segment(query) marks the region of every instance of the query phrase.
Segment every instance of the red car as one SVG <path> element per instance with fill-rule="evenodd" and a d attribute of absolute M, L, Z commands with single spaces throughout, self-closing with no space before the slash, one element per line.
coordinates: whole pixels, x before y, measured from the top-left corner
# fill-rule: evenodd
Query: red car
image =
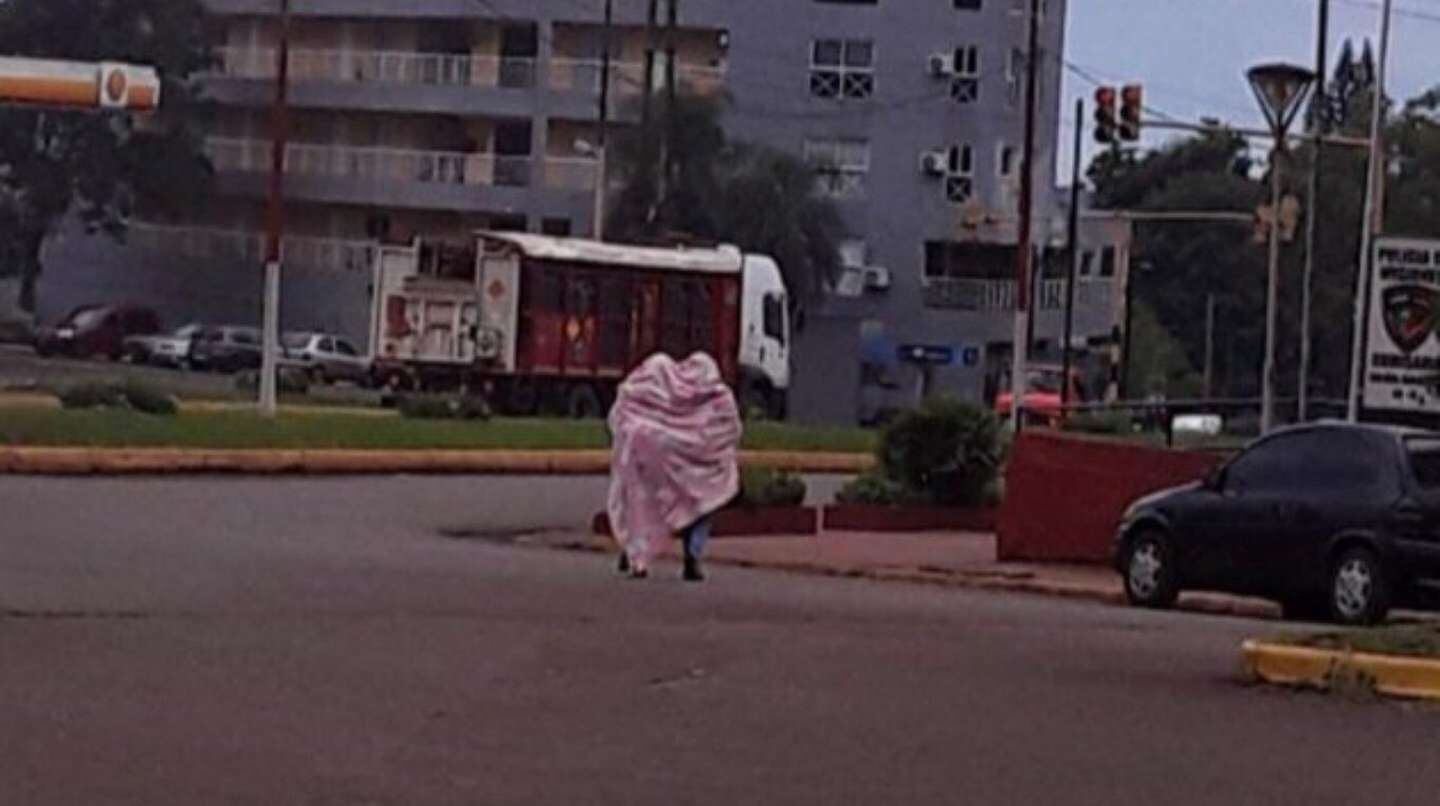
<path fill-rule="evenodd" d="M 110 306 L 90 305 L 75 309 L 58 325 L 52 328 L 43 328 L 37 333 L 35 345 L 37 353 L 42 356 L 59 355 L 81 358 L 101 357 L 114 360 L 123 356 L 125 339 L 132 336 L 156 334 L 161 331 L 161 321 L 152 309 L 134 306 Z"/>
<path fill-rule="evenodd" d="M 1061 399 L 1063 371 L 1059 366 L 1040 365 L 1030 367 L 1027 372 L 1027 390 L 1024 397 L 1023 404 L 1026 422 L 1057 427 L 1063 418 Z M 1008 376 L 996 397 L 994 408 L 997 414 L 1002 419 L 1010 416 L 1013 397 Z M 1069 380 L 1070 386 L 1070 402 L 1075 403 L 1085 402 L 1079 373 L 1072 370 Z"/>

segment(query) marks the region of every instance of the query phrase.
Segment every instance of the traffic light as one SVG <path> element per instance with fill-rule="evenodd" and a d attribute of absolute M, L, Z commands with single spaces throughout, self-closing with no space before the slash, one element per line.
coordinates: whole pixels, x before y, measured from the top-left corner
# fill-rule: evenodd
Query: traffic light
<path fill-rule="evenodd" d="M 1139 140 L 1142 126 L 1143 96 L 1143 89 L 1141 85 L 1131 84 L 1124 87 L 1121 93 L 1121 105 L 1119 127 L 1119 136 L 1122 141 L 1133 142 Z"/>
<path fill-rule="evenodd" d="M 1096 141 L 1103 144 L 1111 144 L 1117 142 L 1117 132 L 1118 124 L 1116 113 L 1117 93 L 1113 87 L 1103 86 L 1096 90 L 1094 98 L 1096 106 L 1095 117 L 1095 131 L 1094 136 Z"/>

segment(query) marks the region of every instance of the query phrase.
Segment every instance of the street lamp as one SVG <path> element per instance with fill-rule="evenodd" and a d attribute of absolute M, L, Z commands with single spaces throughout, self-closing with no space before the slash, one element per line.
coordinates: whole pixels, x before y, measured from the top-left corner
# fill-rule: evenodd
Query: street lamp
<path fill-rule="evenodd" d="M 593 238 L 598 241 L 604 241 L 604 227 L 607 175 L 607 147 L 602 144 L 594 144 L 582 138 L 574 141 L 574 149 L 582 155 L 593 157 L 596 164 L 594 183 L 594 211 Z"/>
<path fill-rule="evenodd" d="M 1262 382 L 1261 433 L 1268 433 L 1273 427 L 1277 305 L 1280 251 L 1280 235 L 1278 221 L 1282 190 L 1281 169 L 1286 148 L 1286 136 L 1315 80 L 1315 74 L 1306 68 L 1291 64 L 1271 63 L 1253 67 L 1247 73 L 1247 78 L 1270 127 L 1275 143 L 1270 156 L 1271 209 L 1277 220 L 1272 221 L 1269 232 L 1268 278 L 1266 300 L 1266 335 Z"/>

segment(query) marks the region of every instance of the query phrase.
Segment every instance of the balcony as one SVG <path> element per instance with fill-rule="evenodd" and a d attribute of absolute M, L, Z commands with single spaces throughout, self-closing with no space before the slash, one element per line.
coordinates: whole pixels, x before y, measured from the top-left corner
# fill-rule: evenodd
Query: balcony
<path fill-rule="evenodd" d="M 260 265 L 265 259 L 265 240 L 263 234 L 250 231 L 166 225 L 133 221 L 127 229 L 127 242 L 133 248 L 169 256 L 209 260 L 228 259 L 252 265 Z M 372 269 L 376 245 L 368 241 L 299 236 L 287 236 L 281 242 L 282 261 L 288 266 L 327 271 L 350 272 L 367 272 Z"/>
<path fill-rule="evenodd" d="M 599 91 L 603 69 L 602 60 L 555 58 L 543 63 L 527 58 L 465 54 L 354 50 L 292 49 L 289 58 L 292 103 L 299 107 L 360 109 L 425 113 L 531 117 L 541 103 L 550 117 L 591 117 Z M 218 61 L 208 83 L 215 100 L 230 105 L 261 106 L 271 103 L 279 53 L 273 48 L 223 47 L 215 49 Z M 643 62 L 611 62 L 611 90 L 617 119 L 626 113 L 625 102 L 639 97 L 647 85 Z M 718 95 L 725 87 L 726 71 L 723 67 L 678 63 L 677 78 L 685 92 L 705 96 Z"/>
<path fill-rule="evenodd" d="M 923 292 L 925 305 L 930 308 L 985 313 L 1003 313 L 1015 311 L 1017 282 L 1010 280 L 999 280 L 956 278 L 931 278 L 926 281 Z M 1082 279 L 1076 282 L 1075 307 L 1108 310 L 1114 304 L 1115 283 L 1107 279 Z M 1035 309 L 1039 311 L 1062 311 L 1065 305 L 1067 281 L 1062 279 L 1048 279 L 1040 282 L 1036 289 Z"/>
<path fill-rule="evenodd" d="M 585 210 L 580 204 L 593 189 L 596 176 L 594 160 L 579 158 L 541 158 L 462 152 L 294 143 L 287 145 L 284 164 L 286 175 L 298 181 L 287 182 L 287 194 L 312 201 L 397 207 L 483 211 L 499 209 L 530 209 L 537 204 L 544 211 Z M 222 188 L 245 195 L 260 195 L 264 189 L 263 178 L 271 169 L 271 143 L 265 140 L 212 137 L 206 141 L 206 152 L 217 172 L 236 177 Z"/>

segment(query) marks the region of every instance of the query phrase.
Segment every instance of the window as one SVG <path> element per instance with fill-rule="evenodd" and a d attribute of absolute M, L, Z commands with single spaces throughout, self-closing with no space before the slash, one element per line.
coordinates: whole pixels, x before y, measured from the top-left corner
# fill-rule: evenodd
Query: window
<path fill-rule="evenodd" d="M 1414 478 L 1421 488 L 1428 491 L 1440 489 L 1440 440 L 1415 438 L 1405 440 L 1406 450 Z"/>
<path fill-rule="evenodd" d="M 1001 143 L 998 148 L 996 165 L 997 167 L 997 175 L 1002 178 L 1009 178 L 1013 176 L 1015 167 L 1015 147 Z"/>
<path fill-rule="evenodd" d="M 817 192 L 820 196 L 836 199 L 850 199 L 863 197 L 870 160 L 870 149 L 868 139 L 811 139 L 805 141 L 803 153 L 805 161 L 815 171 Z"/>
<path fill-rule="evenodd" d="M 1117 254 L 1115 246 L 1107 246 L 1102 249 L 1099 276 L 1103 278 L 1114 277 L 1116 270 L 1116 260 Z"/>
<path fill-rule="evenodd" d="M 973 161 L 973 150 L 969 144 L 961 144 L 950 148 L 948 152 L 947 171 L 944 183 L 945 194 L 948 201 L 959 204 L 969 202 L 974 194 Z"/>
<path fill-rule="evenodd" d="M 232 331 L 231 339 L 235 344 L 246 345 L 258 345 L 261 340 L 259 331 L 241 329 L 241 330 Z"/>
<path fill-rule="evenodd" d="M 781 344 L 786 344 L 785 327 L 784 296 L 772 293 L 764 295 L 763 304 L 763 328 L 765 335 L 774 338 Z"/>
<path fill-rule="evenodd" d="M 332 353 L 335 352 L 335 348 L 333 339 L 326 337 L 320 340 L 317 349 L 322 352 Z"/>
<path fill-rule="evenodd" d="M 1292 493 L 1303 496 L 1333 496 L 1338 492 L 1376 490 L 1393 482 L 1385 472 L 1386 464 L 1366 441 L 1353 434 L 1316 431 L 1283 436 L 1265 441 L 1241 456 L 1225 471 L 1225 490 L 1244 494 Z"/>
<path fill-rule="evenodd" d="M 951 81 L 951 98 L 959 103 L 974 103 L 979 100 L 980 90 L 980 66 L 979 47 L 973 46 L 958 47 L 954 53 L 954 64 L 955 74 Z"/>
<path fill-rule="evenodd" d="M 842 4 L 865 5 L 878 5 L 879 0 L 817 0 L 815 1 L 824 4 Z"/>
<path fill-rule="evenodd" d="M 872 40 L 849 40 L 827 39 L 812 42 L 810 78 L 810 89 L 812 96 L 830 99 L 866 99 L 874 95 L 874 46 Z"/>
<path fill-rule="evenodd" d="M 570 219 L 566 218 L 544 218 L 542 221 L 541 230 L 543 234 L 550 236 L 565 237 L 571 235 L 572 229 L 572 225 Z"/>
<path fill-rule="evenodd" d="M 982 0 L 954 0 L 954 8 L 958 10 L 979 11 L 982 9 Z"/>
<path fill-rule="evenodd" d="M 1241 493 L 1263 493 L 1283 489 L 1287 480 L 1301 469 L 1300 456 L 1292 449 L 1295 437 L 1282 437 L 1269 440 L 1244 453 L 1226 469 L 1224 486 L 1226 490 Z"/>
<path fill-rule="evenodd" d="M 358 356 L 358 352 L 356 348 L 348 342 L 344 340 L 337 339 L 335 343 L 336 351 L 340 354 L 344 356 L 354 357 Z"/>
<path fill-rule="evenodd" d="M 1026 53 L 1021 48 L 1012 48 L 1007 59 L 1006 72 L 1007 103 L 1013 107 L 1020 104 L 1022 90 L 1022 80 L 1024 75 L 1026 60 Z"/>
<path fill-rule="evenodd" d="M 1089 277 L 1092 273 L 1094 266 L 1095 253 L 1091 250 L 1087 250 L 1082 252 L 1080 264 L 1078 270 L 1079 277 Z"/>

